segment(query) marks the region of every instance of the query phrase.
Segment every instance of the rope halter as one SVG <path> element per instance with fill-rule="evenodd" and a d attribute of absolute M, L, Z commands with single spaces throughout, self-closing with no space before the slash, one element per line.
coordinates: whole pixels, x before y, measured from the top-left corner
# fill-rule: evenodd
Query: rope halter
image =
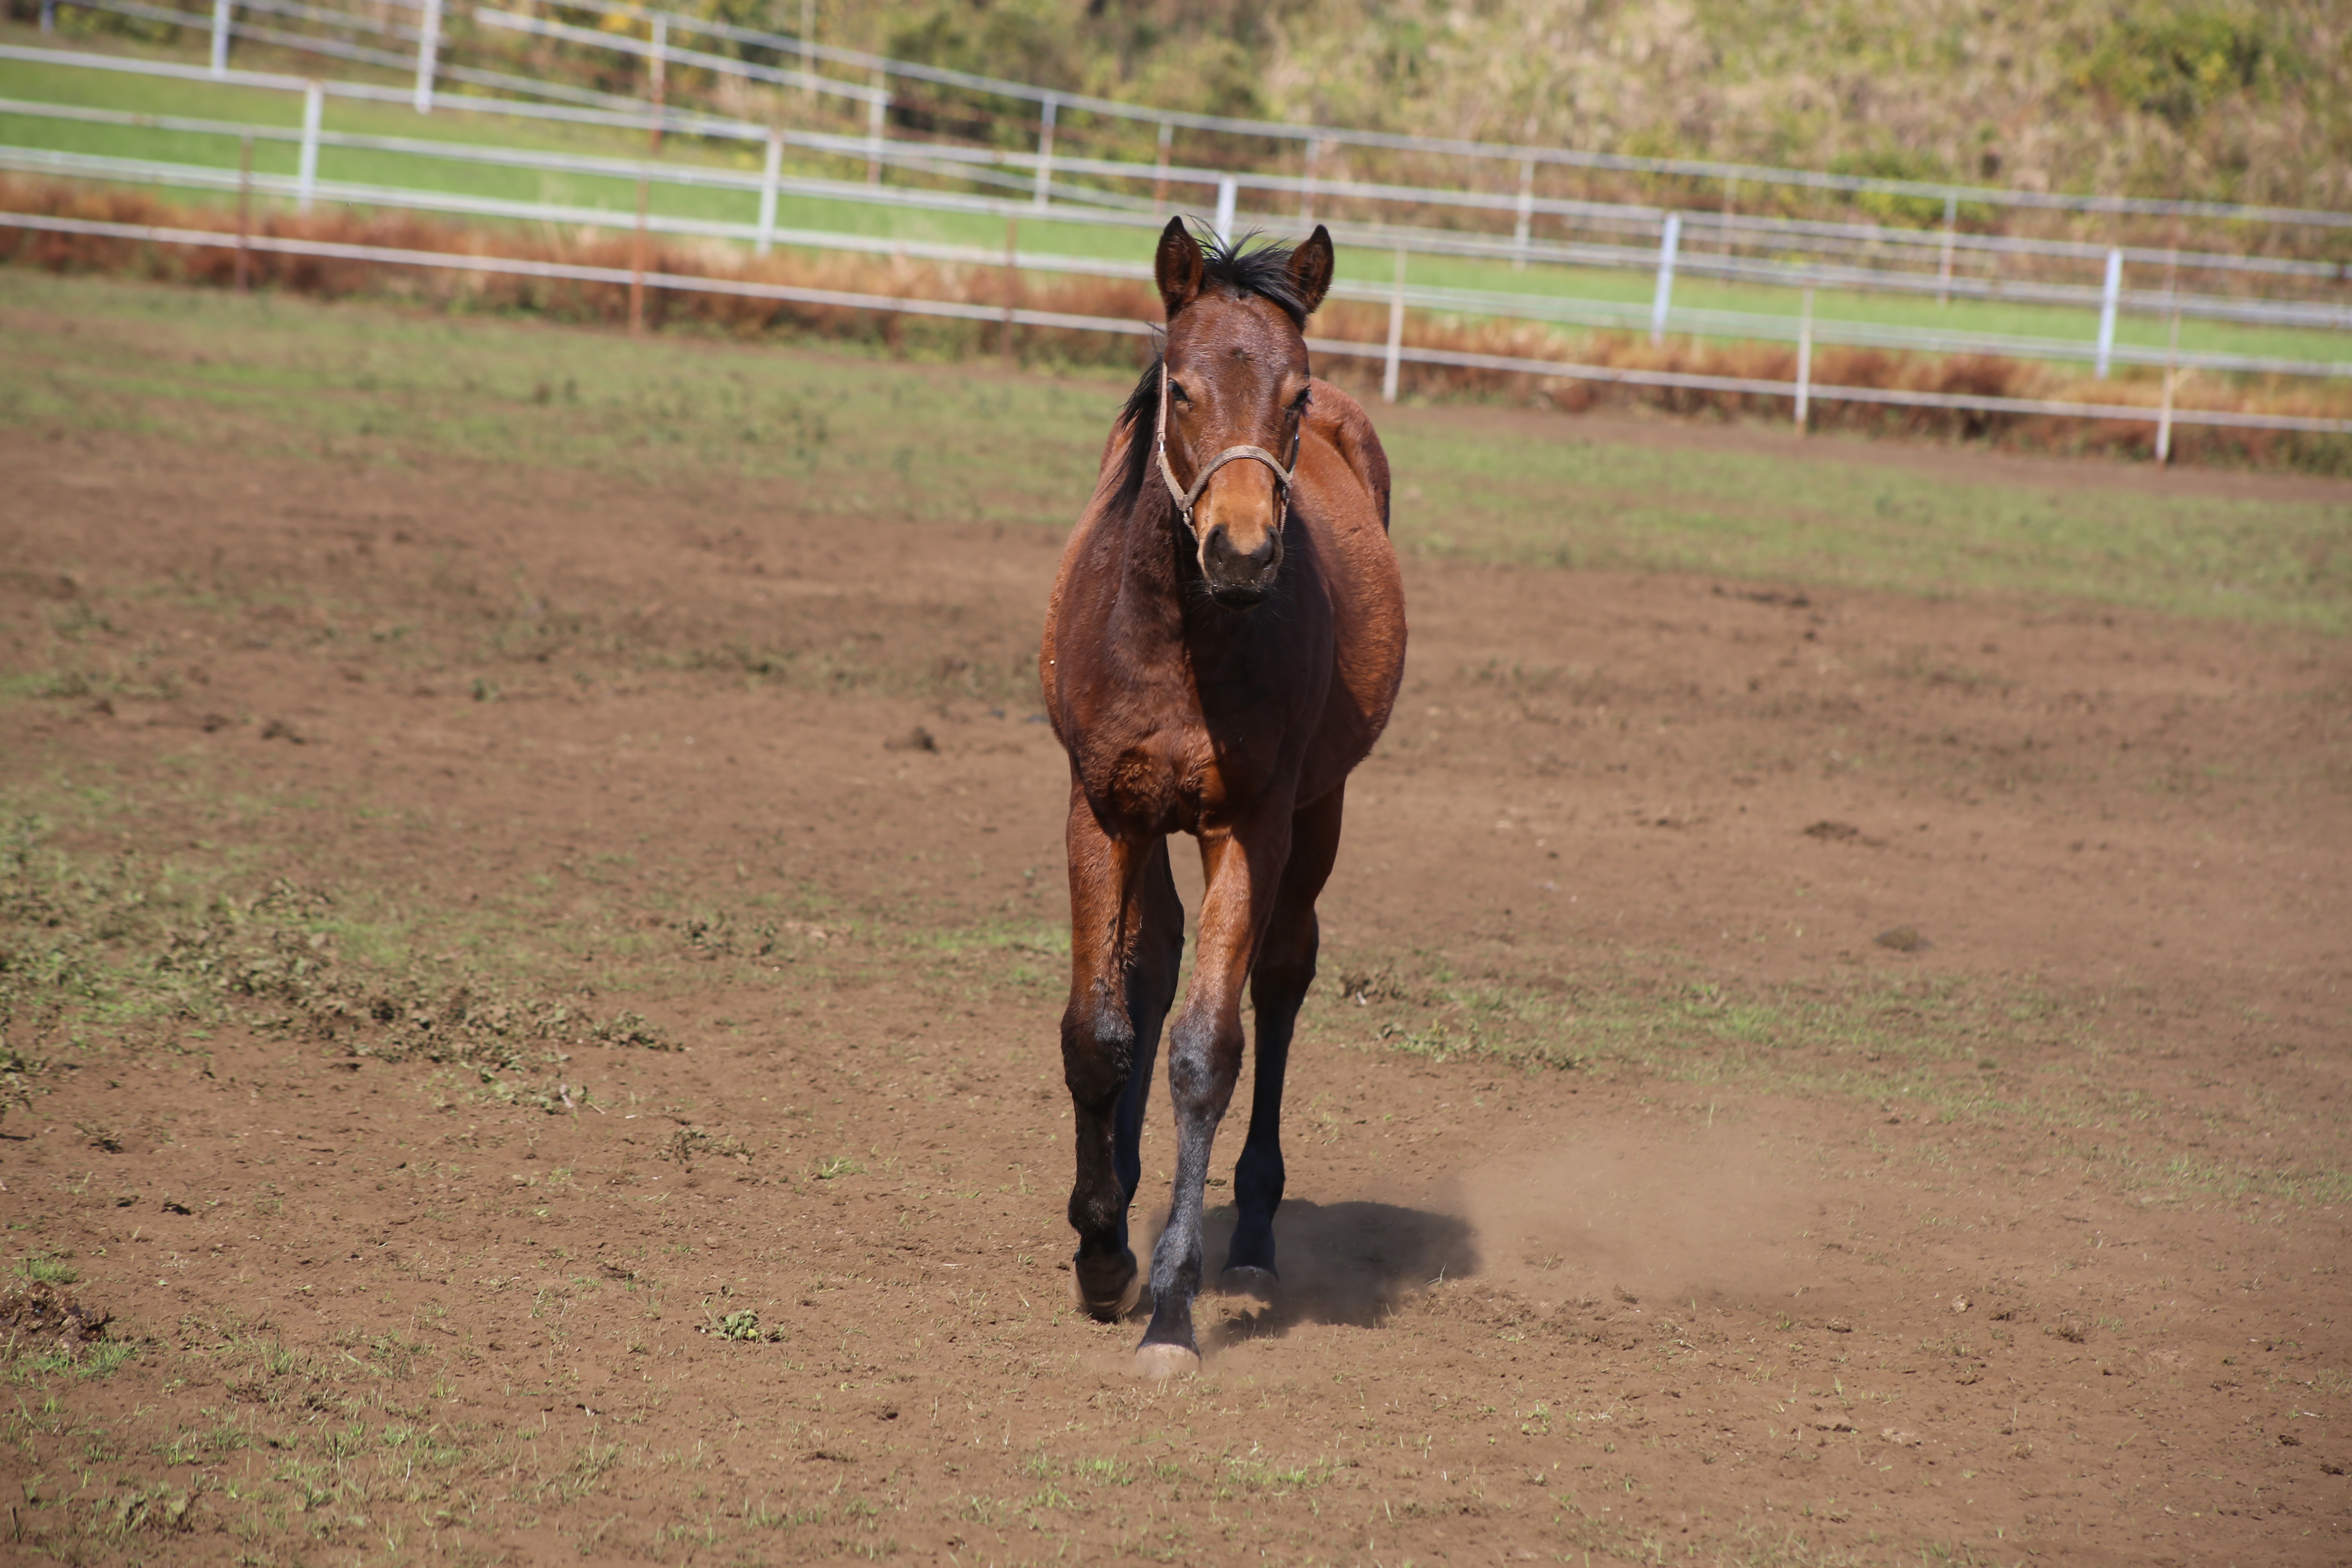
<path fill-rule="evenodd" d="M 1244 458 L 1264 463 L 1276 478 L 1279 497 L 1276 531 L 1279 531 L 1286 521 L 1289 494 L 1294 481 L 1303 418 L 1294 429 L 1290 467 L 1286 467 L 1271 453 L 1255 445 L 1239 445 L 1224 448 L 1201 468 L 1189 490 L 1179 483 L 1168 456 L 1167 439 L 1170 397 L 1170 376 L 1163 352 L 1157 435 L 1158 467 L 1186 530 L 1196 533 L 1193 523 L 1194 506 L 1213 476 L 1225 464 Z"/>

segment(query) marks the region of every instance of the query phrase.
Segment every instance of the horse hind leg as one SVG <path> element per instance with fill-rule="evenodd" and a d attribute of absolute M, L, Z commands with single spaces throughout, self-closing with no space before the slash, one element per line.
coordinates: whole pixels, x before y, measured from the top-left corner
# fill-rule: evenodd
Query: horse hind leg
<path fill-rule="evenodd" d="M 1231 1293 L 1270 1301 L 1277 1277 L 1272 1221 L 1285 1192 L 1286 1171 L 1280 1142 L 1280 1118 L 1287 1059 L 1299 1008 L 1315 975 L 1320 932 L 1314 906 L 1336 860 L 1342 814 L 1342 793 L 1339 789 L 1299 810 L 1294 818 L 1291 854 L 1252 976 L 1255 1064 L 1250 1122 L 1234 1177 L 1237 1218 L 1220 1287 Z"/>

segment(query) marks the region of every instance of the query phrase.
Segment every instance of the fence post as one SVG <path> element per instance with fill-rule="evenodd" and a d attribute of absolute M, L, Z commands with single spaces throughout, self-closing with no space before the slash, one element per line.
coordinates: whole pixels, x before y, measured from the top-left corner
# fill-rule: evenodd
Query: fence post
<path fill-rule="evenodd" d="M 2168 465 L 2176 387 L 2180 316 L 2177 304 L 2171 317 L 2168 354 L 2155 455 L 2158 467 Z"/>
<path fill-rule="evenodd" d="M 887 126 L 887 73 L 877 66 L 873 74 L 873 82 L 877 93 L 868 102 L 868 162 L 866 181 L 867 184 L 879 184 L 881 176 L 882 145 Z"/>
<path fill-rule="evenodd" d="M 649 95 L 655 121 L 650 133 L 650 149 L 656 153 L 661 151 L 666 107 L 666 60 L 667 32 L 667 17 L 657 14 L 651 20 L 651 50 L 649 58 Z"/>
<path fill-rule="evenodd" d="M 1948 305 L 1954 258 L 1957 200 L 1956 195 L 1947 195 L 1945 228 L 1940 256 L 1938 305 Z"/>
<path fill-rule="evenodd" d="M 641 176 L 637 187 L 636 222 L 633 236 L 631 275 L 628 303 L 628 330 L 633 334 L 641 334 L 644 330 L 644 310 L 646 230 L 649 199 L 649 180 Z"/>
<path fill-rule="evenodd" d="M 1678 247 L 1681 221 L 1680 213 L 1670 213 L 1665 218 L 1661 242 L 1655 289 L 1653 306 L 1651 340 L 1654 346 L 1663 345 L 1671 303 L 1675 263 Z"/>
<path fill-rule="evenodd" d="M 237 213 L 236 249 L 234 275 L 236 290 L 241 293 L 247 289 L 249 279 L 249 247 L 253 140 L 249 133 L 240 137 L 240 163 Z"/>
<path fill-rule="evenodd" d="M 1005 368 L 1009 370 L 1014 367 L 1014 339 L 1015 315 L 1019 301 L 1018 242 L 1018 217 L 1009 214 L 1007 219 L 1004 268 L 1004 300 L 1000 350 Z"/>
<path fill-rule="evenodd" d="M 53 34 L 55 30 L 56 0 L 42 0 L 40 8 L 39 29 L 43 34 Z"/>
<path fill-rule="evenodd" d="M 442 0 L 425 0 L 424 16 L 418 47 L 414 106 L 418 114 L 429 114 L 432 109 L 442 12 Z"/>
<path fill-rule="evenodd" d="M 814 0 L 802 0 L 800 38 L 801 68 L 804 76 L 813 77 L 815 73 L 815 57 L 813 35 L 814 28 Z M 803 86 L 803 98 L 813 98 L 815 89 L 812 84 L 804 82 Z"/>
<path fill-rule="evenodd" d="M 1317 174 L 1322 142 L 1320 138 L 1308 138 L 1305 144 L 1304 163 L 1304 176 L 1301 188 L 1300 226 L 1305 227 L 1312 224 L 1316 192 Z"/>
<path fill-rule="evenodd" d="M 210 47 L 210 72 L 215 78 L 225 76 L 228 64 L 232 22 L 232 0 L 214 0 Z"/>
<path fill-rule="evenodd" d="M 1401 247 L 1395 251 L 1394 268 L 1394 285 L 1391 296 L 1386 353 L 1382 383 L 1382 401 L 1387 404 L 1394 404 L 1400 381 L 1402 342 L 1404 319 L 1404 288 L 1407 266 L 1407 252 Z"/>
<path fill-rule="evenodd" d="M 1043 100 L 1037 166 L 1034 185 L 1034 205 L 1042 209 L 1050 204 L 1051 168 L 1057 116 L 1058 100 L 1049 96 Z"/>
<path fill-rule="evenodd" d="M 1174 125 L 1171 121 L 1162 121 L 1159 125 L 1157 163 L 1153 195 L 1154 208 L 1164 207 Z"/>
<path fill-rule="evenodd" d="M 1527 264 L 1527 251 L 1531 237 L 1532 212 L 1535 163 L 1533 158 L 1522 160 L 1516 218 L 1514 240 L 1516 250 L 1514 270 L 1524 270 Z"/>
<path fill-rule="evenodd" d="M 756 254 L 764 257 L 771 253 L 780 175 L 782 145 L 781 133 L 772 126 L 766 144 L 759 212 Z"/>
<path fill-rule="evenodd" d="M 2095 363 L 2095 379 L 2108 379 L 2122 277 L 2122 250 L 2111 247 L 2106 259 Z"/>
<path fill-rule="evenodd" d="M 1794 420 L 1798 435 L 1801 437 L 1808 432 L 1814 289 L 1808 288 L 1803 292 L 1800 331 Z"/>
<path fill-rule="evenodd" d="M 1231 245 L 1234 216 L 1237 183 L 1234 176 L 1220 176 L 1213 230 L 1220 244 Z"/>
<path fill-rule="evenodd" d="M 323 108 L 322 84 L 312 79 L 305 86 L 303 121 L 298 174 L 298 210 L 306 214 L 311 208 L 314 195 Z"/>

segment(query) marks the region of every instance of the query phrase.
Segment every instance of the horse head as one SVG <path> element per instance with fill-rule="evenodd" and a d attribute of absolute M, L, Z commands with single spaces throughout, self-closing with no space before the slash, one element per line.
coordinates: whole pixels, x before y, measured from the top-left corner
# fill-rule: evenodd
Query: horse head
<path fill-rule="evenodd" d="M 1311 381 L 1303 324 L 1328 291 L 1333 270 L 1333 246 L 1323 226 L 1296 247 L 1216 245 L 1206 253 L 1180 219 L 1173 219 L 1160 236 L 1154 273 L 1168 315 L 1160 376 L 1157 441 L 1160 471 L 1184 521 L 1209 594 L 1227 608 L 1244 609 L 1263 602 L 1275 588 L 1283 557 L 1283 530 Z"/>

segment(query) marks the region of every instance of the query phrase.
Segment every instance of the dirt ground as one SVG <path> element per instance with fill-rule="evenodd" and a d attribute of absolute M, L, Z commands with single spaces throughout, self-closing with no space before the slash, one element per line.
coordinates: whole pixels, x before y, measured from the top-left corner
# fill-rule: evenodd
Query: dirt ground
<path fill-rule="evenodd" d="M 1066 1126 L 1056 1054 L 1064 764 L 1023 679 L 1059 541 L 1016 531 L 828 521 L 721 480 L 664 494 L 554 473 L 279 462 L 116 437 L 0 436 L 0 596 L 11 671 L 71 657 L 130 675 L 7 705 L 0 784 L 48 808 L 61 849 L 228 860 L 289 887 L 340 889 L 538 952 L 530 981 L 642 1013 L 667 1046 L 571 1042 L 551 1097 L 502 1099 L 485 1075 L 250 1023 L 89 1030 L 0 1125 L 10 1249 L 61 1280 L 18 1290 L 5 1557 L 195 1562 L 940 1561 L 2345 1563 L 2352 1549 L 2352 1315 L 2346 1310 L 2347 973 L 2352 973 L 2352 658 L 2337 639 L 2118 611 L 1408 561 L 1412 663 L 1391 735 L 1359 774 L 1293 1085 L 1278 1302 L 1206 1302 L 1203 1375 L 1157 1386 L 1124 1371 L 1139 1325 L 1095 1327 L 1067 1310 Z M 1165 1124 L 1146 1140 L 1142 1226 L 1165 1200 Z M 58 1302 L 109 1315 L 103 1371 Z"/>

